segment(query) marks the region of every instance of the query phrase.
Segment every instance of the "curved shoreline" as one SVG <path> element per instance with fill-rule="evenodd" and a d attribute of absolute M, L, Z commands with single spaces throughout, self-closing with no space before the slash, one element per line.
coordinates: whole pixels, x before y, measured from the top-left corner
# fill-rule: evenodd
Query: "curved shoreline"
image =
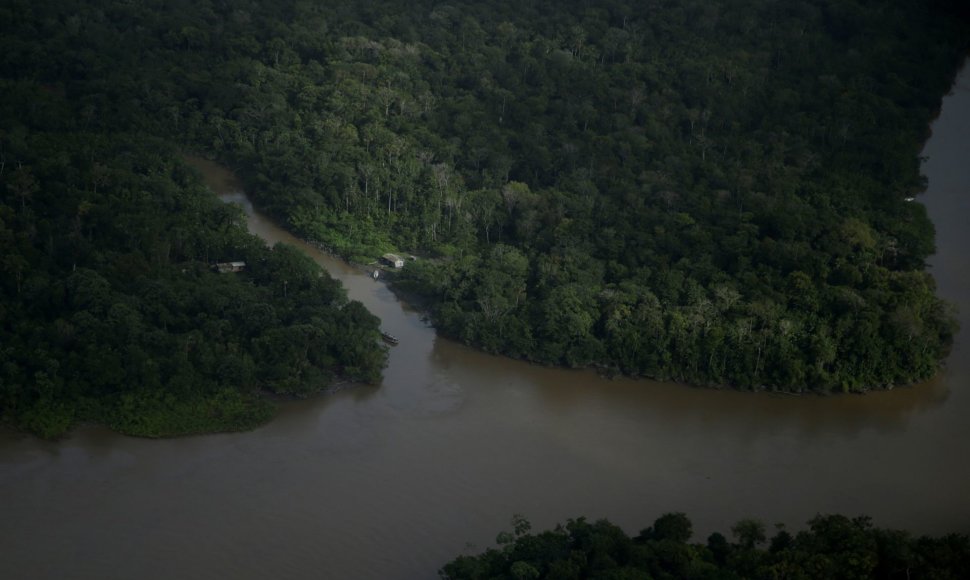
<path fill-rule="evenodd" d="M 815 396 L 822 397 L 863 395 L 874 392 L 885 392 L 903 388 L 916 388 L 920 385 L 937 378 L 946 368 L 946 361 L 949 356 L 939 361 L 936 372 L 929 376 L 918 381 L 869 386 L 856 391 L 826 391 L 813 389 L 789 390 L 762 385 L 752 388 L 743 388 L 725 383 L 696 383 L 677 378 L 627 374 L 615 368 L 592 364 L 584 366 L 573 367 L 508 355 L 500 352 L 493 352 L 465 342 L 440 330 L 436 325 L 431 324 L 437 334 L 465 345 L 481 352 L 550 369 L 577 370 L 591 370 L 608 379 L 625 378 L 633 380 L 648 380 L 669 383 L 697 389 L 728 390 L 746 393 L 762 393 L 795 396 Z M 375 281 L 385 284 L 401 303 L 420 310 L 428 321 L 432 320 L 433 302 L 420 294 L 403 290 L 394 280 L 395 276 L 393 271 L 378 267 L 381 271 L 389 273 Z M 273 220 L 276 225 L 288 232 L 305 244 L 340 261 L 364 274 L 373 271 L 369 264 L 363 264 L 351 261 L 321 242 L 303 237 L 298 233 L 283 227 L 277 220 Z M 240 185 L 240 189 L 232 193 L 245 196 L 248 203 L 253 204 L 254 211 L 257 207 L 244 192 L 243 183 L 229 167 L 216 160 L 205 157 L 196 157 L 230 173 Z"/>

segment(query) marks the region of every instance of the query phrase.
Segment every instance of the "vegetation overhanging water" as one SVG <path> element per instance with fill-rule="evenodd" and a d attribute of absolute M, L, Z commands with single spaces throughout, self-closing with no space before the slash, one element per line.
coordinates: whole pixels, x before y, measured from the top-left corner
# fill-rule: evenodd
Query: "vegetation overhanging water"
<path fill-rule="evenodd" d="M 5 255 L 3 413 L 16 424 L 50 437 L 79 420 L 97 420 L 131 433 L 168 434 L 255 423 L 267 412 L 252 393 L 316 391 L 336 372 L 373 380 L 382 364 L 381 351 L 370 343 L 377 325 L 286 248 L 269 252 L 244 236 L 238 214 L 212 204 L 179 165 L 176 144 L 203 149 L 239 168 L 257 204 L 306 237 L 321 241 L 351 257 L 399 248 L 421 248 L 444 259 L 419 261 L 402 272 L 401 286 L 431 298 L 433 319 L 442 332 L 489 351 L 537 361 L 698 383 L 787 390 L 854 391 L 918 380 L 933 375 L 952 342 L 953 319 L 922 268 L 933 248 L 932 227 L 920 204 L 907 201 L 923 188 L 917 157 L 930 118 L 966 49 L 964 13 L 950 3 L 891 3 L 881 12 L 826 1 L 788 12 L 756 0 L 745 11 L 727 10 L 717 4 L 663 3 L 649 19 L 621 2 L 584 12 L 559 3 L 459 3 L 453 6 L 256 3 L 247 11 L 192 2 L 79 4 L 15 2 L 4 8 L 3 117 Z M 237 259 L 253 264 L 244 276 L 216 276 L 208 264 Z"/>

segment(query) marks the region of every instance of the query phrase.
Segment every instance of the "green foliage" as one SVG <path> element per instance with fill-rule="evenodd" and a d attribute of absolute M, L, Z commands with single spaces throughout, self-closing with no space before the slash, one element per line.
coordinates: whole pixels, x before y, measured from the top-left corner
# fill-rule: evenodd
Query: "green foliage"
<path fill-rule="evenodd" d="M 237 2 L 12 1 L 0 13 L 0 70 L 5 168 L 0 232 L 5 244 L 45 244 L 21 221 L 58 169 L 69 194 L 53 205 L 75 219 L 62 224 L 83 267 L 94 269 L 90 236 L 111 214 L 99 197 L 110 190 L 133 199 L 168 196 L 165 171 L 145 174 L 153 165 L 125 158 L 125 147 L 92 149 L 108 155 L 55 154 L 38 163 L 21 162 L 26 141 L 45 135 L 75 143 L 104 136 L 153 134 L 236 166 L 258 206 L 302 235 L 344 256 L 366 261 L 396 247 L 443 258 L 407 267 L 396 282 L 429 298 L 432 319 L 442 332 L 487 350 L 542 362 L 748 389 L 854 391 L 931 377 L 953 341 L 954 319 L 922 269 L 933 248 L 933 229 L 921 205 L 904 201 L 925 187 L 917 158 L 930 121 L 967 50 L 967 12 L 958 2 L 886 0 L 875 10 L 862 0 L 809 0 L 784 9 L 772 0 L 716 1 L 659 0 L 643 11 L 636 2 L 611 1 L 298 2 Z M 139 250 L 111 263 L 117 276 L 135 276 L 172 257 L 209 260 L 228 247 L 223 227 L 239 217 L 214 209 L 206 233 L 183 226 L 174 237 L 143 220 L 124 221 L 115 242 L 137 233 Z M 28 283 L 32 256 L 17 250 L 1 258 L 5 291 L 20 294 Z M 272 337 L 293 351 L 272 365 L 301 364 L 298 337 Z M 165 208 L 201 218 L 209 210 L 185 200 Z M 275 376 L 262 378 L 288 393 L 300 388 Z M 132 170 L 147 182 L 117 189 Z"/>
<path fill-rule="evenodd" d="M 651 528 L 642 531 L 638 539 L 649 540 L 669 540 L 678 543 L 685 543 L 692 537 L 692 524 L 685 514 L 680 512 L 664 514 L 656 520 Z"/>
<path fill-rule="evenodd" d="M 605 520 L 590 523 L 581 518 L 536 534 L 518 530 L 523 517 L 517 516 L 516 533 L 500 533 L 502 550 L 490 549 L 477 556 L 461 555 L 440 569 L 441 578 L 454 580 L 537 578 L 552 579 L 607 578 L 614 579 L 715 579 L 761 578 L 840 579 L 871 578 L 966 578 L 970 572 L 970 539 L 966 535 L 952 534 L 940 538 L 926 537 L 914 538 L 906 532 L 874 528 L 867 517 L 851 518 L 839 515 L 817 516 L 809 522 L 809 528 L 792 536 L 780 528 L 767 551 L 758 546 L 765 540 L 763 523 L 747 518 L 732 528 L 739 542 L 730 544 L 721 533 L 713 533 L 705 544 L 689 544 L 691 522 L 683 513 L 663 515 L 633 540 L 618 527 Z"/>
<path fill-rule="evenodd" d="M 144 392 L 135 391 L 122 395 L 121 400 L 114 403 L 101 414 L 94 417 L 119 432 L 142 437 L 167 437 L 226 431 L 235 431 L 251 429 L 269 420 L 275 411 L 270 402 L 254 393 L 241 392 L 231 386 L 209 394 L 183 399 L 165 395 L 160 392 Z"/>
<path fill-rule="evenodd" d="M 265 393 L 303 396 L 326 388 L 336 374 L 352 380 L 378 381 L 386 352 L 379 342 L 379 321 L 355 302 L 348 302 L 341 286 L 298 250 L 283 244 L 271 249 L 246 232 L 242 212 L 219 201 L 186 166 L 175 144 L 138 130 L 123 132 L 77 125 L 84 105 L 39 82 L 0 80 L 10 90 L 0 109 L 3 131 L 0 135 L 0 352 L 0 417 L 28 431 L 47 438 L 63 434 L 78 421 L 95 421 L 131 435 L 158 437 L 252 428 L 272 417 L 274 407 Z M 245 261 L 245 271 L 219 275 L 211 265 L 230 260 Z M 32 100 L 49 105 L 37 118 L 31 114 Z"/>

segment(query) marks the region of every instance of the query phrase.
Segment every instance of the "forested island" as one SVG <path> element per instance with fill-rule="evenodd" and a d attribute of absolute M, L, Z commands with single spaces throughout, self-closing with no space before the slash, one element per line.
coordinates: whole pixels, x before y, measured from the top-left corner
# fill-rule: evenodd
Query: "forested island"
<path fill-rule="evenodd" d="M 962 534 L 949 534 L 941 537 L 915 536 L 903 531 L 873 527 L 870 518 L 820 514 L 808 522 L 808 529 L 792 534 L 779 525 L 770 535 L 763 522 L 746 518 L 731 528 L 731 542 L 721 533 L 712 533 L 704 543 L 690 543 L 693 523 L 682 513 L 668 513 L 633 538 L 607 520 L 591 522 L 581 518 L 534 535 L 529 522 L 520 516 L 513 517 L 513 531 L 498 534 L 499 549 L 490 549 L 477 556 L 460 556 L 442 568 L 441 577 L 448 580 L 523 579 L 564 580 L 586 578 L 632 579 L 699 579 L 781 578 L 830 580 L 894 579 L 950 579 L 970 577 L 970 538 Z"/>
<path fill-rule="evenodd" d="M 157 435 L 253 425 L 269 414 L 263 392 L 308 393 L 337 376 L 376 381 L 383 361 L 377 322 L 309 261 L 288 248 L 267 249 L 245 233 L 239 211 L 219 204 L 181 160 L 184 151 L 198 152 L 235 168 L 258 206 L 299 234 L 357 262 L 401 249 L 429 257 L 406 265 L 396 287 L 424 297 L 439 331 L 485 350 L 549 364 L 599 367 L 605 372 L 752 389 L 858 391 L 928 378 L 947 354 L 956 325 L 947 305 L 937 298 L 924 261 L 933 251 L 933 228 L 920 204 L 909 201 L 924 189 L 918 157 L 930 121 L 968 49 L 968 15 L 961 1 L 665 1 L 577 0 L 403 1 L 11 0 L 0 6 L 0 399 L 3 417 L 38 434 L 57 435 L 78 420 L 102 421 L 124 432 Z M 246 261 L 244 272 L 220 275 L 209 267 L 223 261 Z"/>

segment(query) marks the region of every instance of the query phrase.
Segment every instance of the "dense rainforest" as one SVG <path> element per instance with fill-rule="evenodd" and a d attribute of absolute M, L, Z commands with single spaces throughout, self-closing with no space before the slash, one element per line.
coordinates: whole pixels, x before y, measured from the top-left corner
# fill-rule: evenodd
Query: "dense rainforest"
<path fill-rule="evenodd" d="M 906 532 L 874 527 L 869 518 L 819 514 L 808 523 L 808 529 L 792 534 L 779 525 L 769 541 L 764 524 L 756 520 L 742 520 L 730 529 L 734 542 L 719 533 L 710 534 L 705 544 L 688 543 L 692 535 L 692 523 L 682 512 L 663 515 L 633 538 L 605 519 L 591 523 L 582 518 L 557 526 L 555 530 L 532 534 L 529 522 L 520 516 L 513 518 L 514 531 L 498 534 L 499 549 L 490 549 L 478 556 L 459 556 L 440 571 L 441 578 L 452 580 L 603 579 L 624 580 L 657 579 L 728 580 L 746 578 L 821 580 L 906 579 L 953 579 L 970 577 L 970 537 L 955 533 L 940 537 L 914 537 Z"/>
<path fill-rule="evenodd" d="M 379 381 L 387 350 L 379 344 L 379 321 L 359 303 L 348 301 L 342 286 L 296 248 L 279 244 L 271 249 L 247 232 L 241 208 L 221 203 L 186 164 L 179 145 L 154 135 L 120 113 L 112 126 L 94 121 L 86 112 L 88 87 L 79 95 L 39 73 L 43 64 L 62 64 L 70 51 L 19 61 L 19 73 L 5 60 L 0 85 L 0 387 L 0 414 L 6 422 L 44 437 L 58 436 L 80 421 L 98 422 L 124 433 L 153 437 L 250 428 L 272 416 L 272 396 L 303 396 L 333 387 L 334 381 Z M 222 275 L 211 266 L 225 261 L 244 261 L 244 271 Z M 10 57 L 18 36 L 4 29 L 1 52 Z M 31 51 L 47 46 L 31 39 Z M 103 64 L 109 66 L 114 56 L 105 53 Z"/>
<path fill-rule="evenodd" d="M 128 380 L 173 381 L 176 366 L 146 367 L 129 377 L 126 366 L 142 364 L 122 349 L 138 343 L 106 323 L 113 299 L 94 317 L 117 346 L 95 367 L 125 374 L 65 382 L 65 359 L 57 325 L 70 324 L 71 340 L 80 340 L 68 280 L 96 274 L 131 301 L 150 281 L 175 286 L 169 309 L 181 324 L 171 326 L 134 304 L 135 321 L 157 325 L 182 342 L 152 344 L 153 351 L 201 357 L 195 343 L 213 350 L 203 383 L 234 383 L 217 372 L 221 365 L 266 383 L 259 345 L 272 326 L 240 330 L 254 319 L 211 313 L 212 325 L 229 325 L 246 340 L 190 341 L 187 337 L 208 327 L 182 312 L 210 312 L 185 276 L 201 276 L 197 288 L 241 283 L 184 266 L 237 257 L 259 263 L 251 242 L 208 240 L 234 221 L 229 210 L 202 206 L 186 213 L 178 198 L 194 186 L 172 160 L 176 149 L 200 152 L 235 168 L 258 206 L 303 236 L 360 262 L 397 249 L 428 257 L 406 265 L 396 287 L 425 297 L 438 330 L 486 350 L 541 362 L 698 383 L 787 390 L 854 391 L 929 378 L 947 353 L 956 327 L 948 306 L 937 298 L 924 261 L 933 251 L 933 229 L 921 204 L 909 201 L 924 189 L 918 157 L 928 126 L 968 49 L 970 24 L 964 3 L 948 0 L 702 0 L 280 1 L 235 0 L 10 0 L 0 7 L 0 70 L 3 84 L 2 183 L 4 250 L 4 409 L 18 409 L 25 397 L 51 410 L 66 389 L 119 391 Z M 254 305 L 271 295 L 286 302 L 269 318 L 302 338 L 303 309 L 255 270 L 242 276 Z M 352 351 L 365 362 L 342 364 L 374 374 L 373 352 Z M 232 349 L 254 366 L 229 364 Z M 116 267 L 117 253 L 138 264 Z"/>

